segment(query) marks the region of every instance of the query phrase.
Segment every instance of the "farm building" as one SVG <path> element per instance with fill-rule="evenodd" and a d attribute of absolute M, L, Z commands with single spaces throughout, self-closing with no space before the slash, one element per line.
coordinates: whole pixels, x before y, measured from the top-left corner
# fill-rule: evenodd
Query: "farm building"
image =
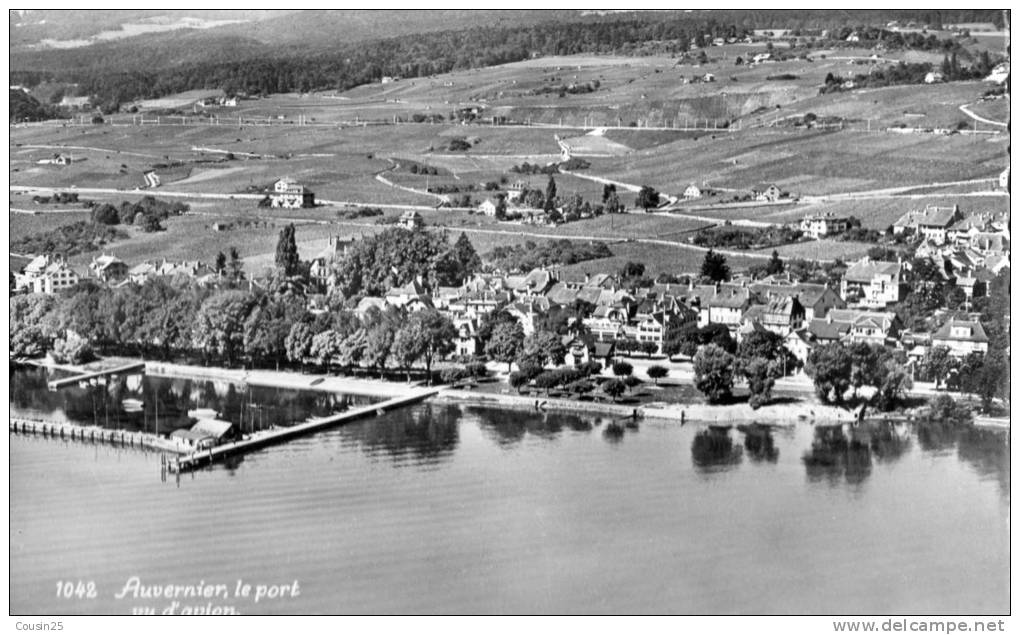
<path fill-rule="evenodd" d="M 697 185 L 692 183 L 684 190 L 683 194 L 683 198 L 688 199 L 694 199 L 702 197 L 702 191 Z"/>
<path fill-rule="evenodd" d="M 315 206 L 314 197 L 314 193 L 309 190 L 302 185 L 288 178 L 283 178 L 276 182 L 274 186 L 274 190 L 271 196 L 271 204 L 274 207 L 289 208 L 309 208 Z"/>
<path fill-rule="evenodd" d="M 838 216 L 831 213 L 806 216 L 801 220 L 800 229 L 806 234 L 816 239 L 829 235 L 842 233 L 851 227 L 849 218 L 842 216 Z"/>
<path fill-rule="evenodd" d="M 479 213 L 492 217 L 496 215 L 497 206 L 495 202 L 491 199 L 487 199 L 480 204 L 478 209 Z"/>
<path fill-rule="evenodd" d="M 408 210 L 403 213 L 399 220 L 398 225 L 412 231 L 418 230 L 424 226 L 424 220 L 420 213 L 414 210 Z"/>
<path fill-rule="evenodd" d="M 778 186 L 774 184 L 769 184 L 764 183 L 756 185 L 752 189 L 752 195 L 755 200 L 773 202 L 781 198 L 782 192 Z"/>

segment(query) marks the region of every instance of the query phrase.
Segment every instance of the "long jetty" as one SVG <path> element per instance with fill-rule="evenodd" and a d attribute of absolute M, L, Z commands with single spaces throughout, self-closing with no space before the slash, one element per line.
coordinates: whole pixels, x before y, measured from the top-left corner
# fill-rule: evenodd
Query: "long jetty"
<path fill-rule="evenodd" d="M 256 434 L 242 440 L 215 446 L 207 450 L 201 450 L 172 460 L 169 466 L 169 471 L 178 473 L 199 468 L 230 456 L 235 456 L 289 440 L 296 437 L 360 419 L 383 414 L 390 410 L 422 401 L 438 393 L 438 389 L 424 389 L 392 398 L 382 402 L 350 410 L 331 416 L 287 427 Z"/>
<path fill-rule="evenodd" d="M 55 390 L 67 385 L 89 380 L 100 377 L 144 371 L 145 367 L 145 362 L 139 361 L 112 368 L 95 371 L 64 378 L 49 381 L 47 385 L 50 390 Z"/>
<path fill-rule="evenodd" d="M 177 454 L 186 454 L 190 452 L 190 448 L 154 434 L 137 431 L 116 430 L 95 426 L 85 426 L 76 424 L 17 418 L 11 418 L 9 422 L 9 432 L 85 442 L 102 443 L 120 447 L 144 448 Z"/>

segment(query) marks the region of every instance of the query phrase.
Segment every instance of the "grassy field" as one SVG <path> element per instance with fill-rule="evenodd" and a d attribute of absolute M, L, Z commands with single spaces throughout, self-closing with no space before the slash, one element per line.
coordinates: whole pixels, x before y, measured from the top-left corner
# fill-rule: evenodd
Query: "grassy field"
<path fill-rule="evenodd" d="M 10 212 L 8 225 L 9 231 L 9 241 L 13 242 L 29 235 L 50 231 L 59 227 L 87 219 L 91 216 L 88 211 L 68 213 L 41 213 L 32 215 Z"/>
<path fill-rule="evenodd" d="M 811 260 L 825 260 L 840 259 L 844 261 L 855 260 L 866 254 L 873 244 L 868 243 L 850 242 L 822 239 L 785 245 L 775 248 L 781 258 L 791 258 Z M 771 254 L 774 248 L 759 249 L 757 253 Z"/>

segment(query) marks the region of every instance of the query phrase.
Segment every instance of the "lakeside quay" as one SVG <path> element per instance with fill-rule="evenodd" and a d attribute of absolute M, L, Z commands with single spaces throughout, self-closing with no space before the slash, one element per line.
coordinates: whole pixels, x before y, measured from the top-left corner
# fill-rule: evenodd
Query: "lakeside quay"
<path fill-rule="evenodd" d="M 709 424 L 760 422 L 783 424 L 805 423 L 850 422 L 856 419 L 854 412 L 848 409 L 816 402 L 805 389 L 805 400 L 793 403 L 775 403 L 754 409 L 747 403 L 719 404 L 693 403 L 661 403 L 639 405 L 519 395 L 510 390 L 506 392 L 475 391 L 436 386 L 437 391 L 432 399 L 443 402 L 504 408 L 524 411 L 582 413 L 620 418 L 634 416 L 654 419 Z M 144 362 L 144 372 L 154 376 L 202 379 L 276 388 L 360 395 L 388 399 L 416 394 L 425 386 L 421 381 L 407 382 L 284 371 L 232 369 L 213 366 L 197 366 L 117 357 L 80 366 L 66 365 L 50 365 L 40 360 L 27 360 L 30 365 L 55 368 L 72 372 L 89 372 L 113 362 L 120 364 L 133 361 Z M 1009 429 L 1009 419 L 977 417 L 974 425 Z M 914 394 L 934 394 L 933 390 L 914 390 Z M 903 413 L 888 413 L 894 418 Z M 680 378 L 671 377 L 673 383 Z"/>

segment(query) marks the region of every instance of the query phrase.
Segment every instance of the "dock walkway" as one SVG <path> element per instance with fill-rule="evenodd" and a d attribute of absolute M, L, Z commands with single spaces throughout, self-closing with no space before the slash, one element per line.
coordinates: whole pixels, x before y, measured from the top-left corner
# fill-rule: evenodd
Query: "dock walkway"
<path fill-rule="evenodd" d="M 121 374 L 126 374 L 145 370 L 145 362 L 139 361 L 112 368 L 89 372 L 70 377 L 48 381 L 47 385 L 50 390 L 55 390 L 67 385 L 100 377 Z"/>
<path fill-rule="evenodd" d="M 390 410 L 422 401 L 438 393 L 438 389 L 420 389 L 374 404 L 352 409 L 336 415 L 310 421 L 293 426 L 254 434 L 240 441 L 216 446 L 207 450 L 197 451 L 174 460 L 169 467 L 171 472 L 180 472 L 194 469 L 223 459 L 229 456 L 242 454 L 300 436 L 359 419 L 382 414 Z"/>
<path fill-rule="evenodd" d="M 9 422 L 9 432 L 96 443 L 103 443 L 123 447 L 143 448 L 183 455 L 191 451 L 190 447 L 163 437 L 144 432 L 108 429 L 97 426 L 86 426 L 70 423 L 61 423 L 12 417 Z"/>

